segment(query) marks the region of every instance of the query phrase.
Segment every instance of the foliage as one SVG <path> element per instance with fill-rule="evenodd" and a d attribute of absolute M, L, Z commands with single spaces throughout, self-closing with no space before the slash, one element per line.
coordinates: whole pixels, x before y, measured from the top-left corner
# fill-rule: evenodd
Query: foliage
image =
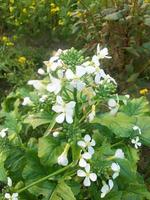
<path fill-rule="evenodd" d="M 107 48 L 101 49 L 98 45 L 97 52 L 92 58 L 84 57 L 82 52 L 78 51 L 73 48 L 66 50 L 58 50 L 55 55 L 48 60 L 44 62 L 46 66 L 37 70 L 42 79 L 38 80 L 28 80 L 28 87 L 18 87 L 14 92 L 10 93 L 2 104 L 2 109 L 0 113 L 1 126 L 0 137 L 0 165 L 1 199 L 6 199 L 6 197 L 13 195 L 12 199 L 29 200 L 41 199 L 60 200 L 79 200 L 88 199 L 97 200 L 101 199 L 118 200 L 122 199 L 126 200 L 133 199 L 137 199 L 141 200 L 150 199 L 150 193 L 145 184 L 144 179 L 138 171 L 138 162 L 140 154 L 139 150 L 141 145 L 150 146 L 150 138 L 149 134 L 150 128 L 150 111 L 148 101 L 144 98 L 134 99 L 130 99 L 129 95 L 122 96 L 117 94 L 117 83 L 110 75 L 105 73 L 100 64 L 104 58 L 109 58 Z"/>
<path fill-rule="evenodd" d="M 118 81 L 120 81 L 120 85 L 121 89 L 126 89 L 126 84 L 131 87 L 138 79 L 144 81 L 149 81 L 150 69 L 149 57 L 150 55 L 150 41 L 149 37 L 150 31 L 150 6 L 149 1 L 137 0 L 129 0 L 125 1 L 115 0 L 102 0 L 100 1 L 96 0 L 92 1 L 86 0 L 82 0 L 77 4 L 77 8 L 74 12 L 73 17 L 73 31 L 77 36 L 77 42 L 78 40 L 82 41 L 82 45 L 87 49 L 89 54 L 89 50 L 93 51 L 93 49 L 98 42 L 102 45 L 108 44 L 107 45 L 114 59 L 108 63 L 108 71 L 112 73 L 114 76 L 119 73 Z M 137 83 L 141 88 L 145 85 L 139 81 Z"/>

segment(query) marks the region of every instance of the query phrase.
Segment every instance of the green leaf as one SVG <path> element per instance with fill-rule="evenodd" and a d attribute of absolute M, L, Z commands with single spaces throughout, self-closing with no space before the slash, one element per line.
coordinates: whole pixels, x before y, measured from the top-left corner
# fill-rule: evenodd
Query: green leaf
<path fill-rule="evenodd" d="M 52 194 L 49 200 L 76 200 L 76 199 L 70 187 L 64 182 L 60 182 L 60 184 L 59 182 Z"/>
<path fill-rule="evenodd" d="M 150 199 L 150 191 L 149 193 L 145 185 L 143 184 L 135 184 L 137 183 L 133 184 L 132 183 L 130 184 L 129 184 L 128 188 L 126 190 L 130 193 L 137 194 L 135 195 L 140 195 L 145 198 L 148 199 Z M 142 197 L 141 199 L 143 199 Z"/>
<path fill-rule="evenodd" d="M 47 137 L 42 137 L 39 139 L 38 150 L 38 156 L 40 159 L 43 165 L 52 165 L 56 163 L 57 163 L 57 159 L 59 155 L 63 152 L 64 146 L 58 138 L 54 138 L 54 137 L 49 136 Z"/>
<path fill-rule="evenodd" d="M 39 159 L 38 158 L 36 153 L 29 151 L 27 157 L 27 163 L 23 170 L 22 175 L 25 181 L 26 185 L 28 185 L 48 175 L 47 172 L 48 172 L 41 164 Z M 38 196 L 42 194 L 43 196 L 48 198 L 52 192 L 53 188 L 54 190 L 55 183 L 53 183 L 49 181 L 44 181 L 40 183 L 33 186 L 28 189 L 30 193 L 35 194 L 33 195 Z"/>
<path fill-rule="evenodd" d="M 52 115 L 50 113 L 44 112 L 40 112 L 42 113 L 37 113 L 33 115 L 29 115 L 26 119 L 25 117 L 24 123 L 31 124 L 33 128 L 34 129 L 39 126 L 45 124 L 50 123 L 52 118 Z"/>
<path fill-rule="evenodd" d="M 0 181 L 5 182 L 7 179 L 6 170 L 5 172 L 4 164 L 1 160 L 0 162 Z"/>
<path fill-rule="evenodd" d="M 122 15 L 123 16 L 121 11 L 116 12 L 111 14 L 108 14 L 105 18 L 105 20 L 111 21 L 115 21 L 120 19 L 121 17 L 122 19 Z"/>
<path fill-rule="evenodd" d="M 128 104 L 121 107 L 121 111 L 130 116 L 137 116 L 142 115 L 140 116 L 147 114 L 150 110 L 149 104 L 145 97 L 141 97 L 137 99 L 133 99 L 127 103 Z"/>
<path fill-rule="evenodd" d="M 135 123 L 135 119 L 126 115 L 127 114 L 119 113 L 115 116 L 113 116 L 108 113 L 103 115 L 102 115 L 94 119 L 92 123 L 98 123 L 102 125 L 107 127 L 108 128 L 118 137 L 128 137 L 130 136 L 132 132 L 132 128 Z"/>
<path fill-rule="evenodd" d="M 150 117 L 148 116 L 142 116 L 137 118 L 137 123 L 136 125 L 140 127 L 142 135 L 141 133 L 140 138 L 141 139 L 143 144 L 149 146 L 150 146 Z"/>
<path fill-rule="evenodd" d="M 144 23 L 145 25 L 150 26 L 150 17 L 146 17 L 148 18 L 145 18 Z"/>

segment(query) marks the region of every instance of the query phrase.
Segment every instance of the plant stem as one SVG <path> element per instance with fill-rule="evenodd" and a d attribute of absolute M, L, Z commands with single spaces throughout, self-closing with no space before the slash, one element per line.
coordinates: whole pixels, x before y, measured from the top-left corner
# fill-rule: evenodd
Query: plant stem
<path fill-rule="evenodd" d="M 42 182 L 50 178 L 63 172 L 69 168 L 69 167 L 73 166 L 73 163 L 71 163 L 71 164 L 65 167 L 60 169 L 55 172 L 44 177 L 26 186 L 18 191 L 17 193 L 20 193 L 28 189 L 33 186 Z"/>

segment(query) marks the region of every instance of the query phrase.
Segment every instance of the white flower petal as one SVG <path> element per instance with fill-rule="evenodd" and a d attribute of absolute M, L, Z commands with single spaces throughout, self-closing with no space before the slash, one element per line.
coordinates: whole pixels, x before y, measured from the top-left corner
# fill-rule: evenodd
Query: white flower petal
<path fill-rule="evenodd" d="M 79 141 L 77 142 L 78 146 L 80 146 L 84 148 L 86 147 L 86 143 L 83 141 Z"/>
<path fill-rule="evenodd" d="M 91 184 L 90 178 L 89 177 L 85 177 L 84 182 L 83 180 L 83 185 L 87 187 L 89 187 Z"/>
<path fill-rule="evenodd" d="M 7 185 L 10 187 L 12 187 L 12 181 L 10 177 L 7 177 Z"/>
<path fill-rule="evenodd" d="M 59 123 L 63 123 L 65 119 L 65 114 L 63 113 L 59 115 L 56 117 L 56 122 Z"/>
<path fill-rule="evenodd" d="M 61 105 L 63 105 L 64 102 L 63 101 L 61 96 L 57 96 L 56 98 L 56 102 Z"/>
<path fill-rule="evenodd" d="M 91 140 L 91 136 L 87 134 L 84 136 L 85 143 L 86 142 L 90 142 Z"/>
<path fill-rule="evenodd" d="M 86 152 L 82 154 L 82 156 L 83 158 L 89 160 L 87 159 L 91 159 L 91 157 L 92 157 L 90 153 Z"/>
<path fill-rule="evenodd" d="M 117 149 L 115 153 L 115 157 L 117 158 L 124 159 L 125 155 L 124 157 L 124 151 L 123 153 L 122 149 Z"/>
<path fill-rule="evenodd" d="M 82 167 L 86 167 L 87 164 L 86 159 L 85 161 L 82 157 L 79 161 L 79 166 Z"/>
<path fill-rule="evenodd" d="M 99 67 L 100 65 L 99 59 L 95 54 L 92 58 L 92 62 L 94 63 L 96 67 Z"/>
<path fill-rule="evenodd" d="M 119 172 L 115 172 L 112 177 L 114 179 L 118 177 L 119 176 Z"/>
<path fill-rule="evenodd" d="M 38 74 L 43 75 L 45 74 L 45 71 L 41 68 L 38 69 Z"/>
<path fill-rule="evenodd" d="M 73 119 L 72 115 L 66 113 L 66 122 L 70 124 L 73 123 Z"/>
<path fill-rule="evenodd" d="M 73 109 L 75 107 L 76 103 L 75 101 L 70 101 L 70 102 L 66 104 L 66 109 Z"/>
<path fill-rule="evenodd" d="M 120 167 L 118 163 L 112 163 L 111 168 L 114 172 L 120 171 Z"/>
<path fill-rule="evenodd" d="M 96 144 L 95 140 L 93 138 L 91 141 L 91 146 L 95 146 Z"/>
<path fill-rule="evenodd" d="M 85 170 L 88 174 L 90 171 L 90 164 L 87 164 L 85 168 Z"/>
<path fill-rule="evenodd" d="M 73 70 L 67 69 L 66 73 L 65 74 L 65 75 L 68 80 L 72 80 L 75 76 L 73 72 L 71 71 Z"/>
<path fill-rule="evenodd" d="M 94 173 L 90 173 L 90 176 L 89 176 L 92 181 L 95 182 L 97 179 L 97 175 Z"/>
<path fill-rule="evenodd" d="M 109 186 L 106 184 L 102 186 L 101 191 L 102 193 L 107 194 L 107 193 L 109 190 Z"/>
<path fill-rule="evenodd" d="M 8 193 L 5 193 L 5 197 L 6 199 L 10 199 L 11 197 L 12 196 Z"/>
<path fill-rule="evenodd" d="M 110 179 L 108 182 L 108 183 L 110 190 L 113 188 L 114 184 L 112 180 Z"/>
<path fill-rule="evenodd" d="M 60 105 L 54 105 L 53 107 L 52 105 L 52 110 L 56 112 L 57 113 L 63 112 L 63 107 Z"/>
<path fill-rule="evenodd" d="M 81 77 L 86 74 L 86 68 L 82 66 L 76 66 L 76 75 L 77 77 Z"/>
<path fill-rule="evenodd" d="M 113 99 L 109 99 L 108 104 L 109 107 L 113 108 L 117 106 L 117 102 Z"/>
<path fill-rule="evenodd" d="M 96 69 L 94 69 L 96 68 L 92 66 L 88 66 L 87 68 L 86 66 L 86 70 L 87 74 L 90 74 L 94 73 Z"/>
<path fill-rule="evenodd" d="M 86 177 L 86 175 L 85 171 L 81 170 L 78 170 L 77 172 L 77 176 L 82 177 Z"/>
<path fill-rule="evenodd" d="M 88 148 L 88 152 L 92 155 L 93 155 L 95 151 L 93 147 L 89 146 Z"/>

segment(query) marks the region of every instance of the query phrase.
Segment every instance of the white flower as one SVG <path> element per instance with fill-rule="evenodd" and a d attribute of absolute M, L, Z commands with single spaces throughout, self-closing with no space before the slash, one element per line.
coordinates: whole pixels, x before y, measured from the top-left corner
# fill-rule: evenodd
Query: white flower
<path fill-rule="evenodd" d="M 120 171 L 120 167 L 118 163 L 112 163 L 111 168 L 114 172 L 113 177 L 112 175 L 113 179 L 114 179 L 119 176 Z"/>
<path fill-rule="evenodd" d="M 51 83 L 47 85 L 47 90 L 50 92 L 54 92 L 55 96 L 56 95 L 61 91 L 61 86 L 62 88 L 61 83 L 62 82 L 58 79 L 51 76 Z"/>
<path fill-rule="evenodd" d="M 5 193 L 5 199 L 12 200 L 18 200 L 18 193 L 13 193 L 12 195 L 9 193 Z"/>
<path fill-rule="evenodd" d="M 77 176 L 81 177 L 85 177 L 84 182 L 83 180 L 83 185 L 87 187 L 89 187 L 91 185 L 91 181 L 95 182 L 97 179 L 97 175 L 95 173 L 91 173 L 90 170 L 90 166 L 88 163 L 85 168 L 85 172 L 84 170 L 78 170 L 77 172 Z"/>
<path fill-rule="evenodd" d="M 96 55 L 95 54 L 92 58 L 92 61 L 95 66 L 98 67 L 100 66 L 99 57 Z"/>
<path fill-rule="evenodd" d="M 43 75 L 45 74 L 45 71 L 41 68 L 38 69 L 38 74 Z"/>
<path fill-rule="evenodd" d="M 97 46 L 97 55 L 99 59 L 110 58 L 112 57 L 108 56 L 108 50 L 105 46 L 105 48 L 101 49 L 99 43 Z"/>
<path fill-rule="evenodd" d="M 92 105 L 92 110 L 88 116 L 89 122 L 91 122 L 94 118 L 96 113 L 95 112 L 95 105 Z"/>
<path fill-rule="evenodd" d="M 110 110 L 110 114 L 113 115 L 114 115 L 118 112 L 119 106 L 119 104 L 114 100 L 116 99 L 111 99 L 113 98 L 109 99 L 108 104 Z"/>
<path fill-rule="evenodd" d="M 53 133 L 53 137 L 58 137 L 60 133 L 61 132 L 56 131 L 54 132 Z"/>
<path fill-rule="evenodd" d="M 89 153 L 92 155 L 94 154 L 94 150 L 93 146 L 97 145 L 96 144 L 94 139 L 91 139 L 90 134 L 89 136 L 88 134 L 84 136 L 84 141 L 81 140 L 80 142 L 79 140 L 77 144 L 82 147 L 85 148 L 87 148 Z"/>
<path fill-rule="evenodd" d="M 7 177 L 7 185 L 10 187 L 12 187 L 12 181 L 10 177 Z"/>
<path fill-rule="evenodd" d="M 6 136 L 8 129 L 9 128 L 5 128 L 1 130 L 0 133 L 0 137 L 4 138 Z"/>
<path fill-rule="evenodd" d="M 44 61 L 44 65 L 45 64 L 47 68 L 47 72 L 50 73 L 51 71 L 55 71 L 58 67 L 62 67 L 63 63 L 59 57 L 58 56 L 55 56 L 51 57 L 48 61 Z"/>
<path fill-rule="evenodd" d="M 133 130 L 136 131 L 138 131 L 139 134 L 141 134 L 141 130 L 138 126 L 134 125 L 136 126 L 133 126 Z"/>
<path fill-rule="evenodd" d="M 123 153 L 122 149 L 117 149 L 115 153 L 115 158 L 116 158 L 124 159 L 125 155 L 124 157 L 124 151 Z"/>
<path fill-rule="evenodd" d="M 30 85 L 31 85 L 37 90 L 41 91 L 45 89 L 45 85 L 43 84 L 42 83 L 40 80 L 29 80 L 27 84 Z"/>
<path fill-rule="evenodd" d="M 73 116 L 74 108 L 76 103 L 73 101 L 68 102 L 70 103 L 64 103 L 64 100 L 63 102 L 62 97 L 58 96 L 57 96 L 56 100 L 57 104 L 52 107 L 52 110 L 56 112 L 56 113 L 60 113 L 56 118 L 56 122 L 59 123 L 63 123 L 66 118 L 67 123 L 71 124 L 73 121 Z"/>
<path fill-rule="evenodd" d="M 80 80 L 82 76 L 86 74 L 86 70 L 87 71 L 85 67 L 81 66 L 76 66 L 76 73 L 74 74 L 71 69 L 67 69 L 65 75 L 67 80 L 72 80 L 71 82 L 71 86 L 75 88 L 79 91 L 80 91 L 85 87 L 85 83 L 84 82 Z"/>
<path fill-rule="evenodd" d="M 23 106 L 30 105 L 34 104 L 33 103 L 30 98 L 31 97 L 25 97 L 22 103 Z"/>
<path fill-rule="evenodd" d="M 59 165 L 66 166 L 68 165 L 68 158 L 67 157 L 68 151 L 70 147 L 70 145 L 68 144 L 66 144 L 65 148 L 62 154 L 58 157 L 57 161 Z"/>
<path fill-rule="evenodd" d="M 86 152 L 82 154 L 81 154 L 79 162 L 79 166 L 82 167 L 86 167 L 87 163 L 87 161 L 85 161 L 91 159 L 92 155 L 90 153 Z"/>
<path fill-rule="evenodd" d="M 104 198 L 106 195 L 107 194 L 110 192 L 114 185 L 113 181 L 110 179 L 109 178 L 108 184 L 105 183 L 101 189 L 101 198 Z"/>
<path fill-rule="evenodd" d="M 38 100 L 43 103 L 44 101 L 45 103 L 45 99 L 46 100 L 48 96 L 46 95 L 42 95 L 42 97 Z"/>
<path fill-rule="evenodd" d="M 132 142 L 137 150 L 141 145 L 141 142 L 139 142 L 139 137 L 137 136 L 136 138 L 131 140 L 131 144 Z"/>

